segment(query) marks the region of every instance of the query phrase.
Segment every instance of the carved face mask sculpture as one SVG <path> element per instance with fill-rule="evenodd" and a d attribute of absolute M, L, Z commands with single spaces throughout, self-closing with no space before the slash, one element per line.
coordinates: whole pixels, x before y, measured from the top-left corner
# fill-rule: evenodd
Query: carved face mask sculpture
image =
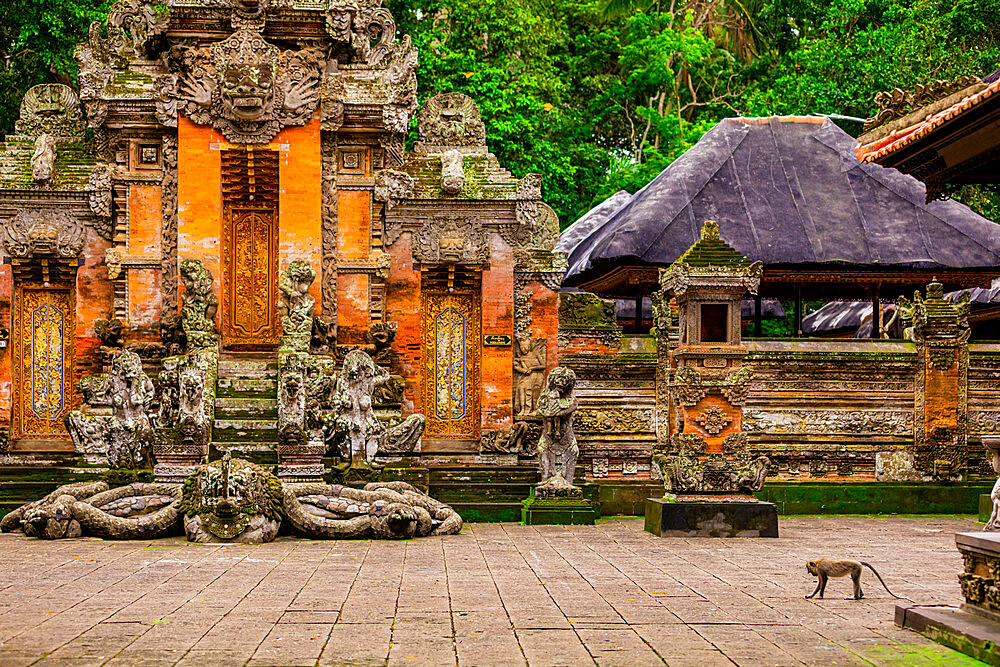
<path fill-rule="evenodd" d="M 267 67 L 244 64 L 233 64 L 225 70 L 221 89 L 221 93 L 225 108 L 235 118 L 242 121 L 258 121 L 270 114 L 273 104 L 273 76 Z"/>

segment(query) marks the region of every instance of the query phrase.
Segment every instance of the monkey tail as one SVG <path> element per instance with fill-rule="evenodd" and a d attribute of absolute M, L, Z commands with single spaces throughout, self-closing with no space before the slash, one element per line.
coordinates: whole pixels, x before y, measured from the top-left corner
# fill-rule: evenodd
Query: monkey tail
<path fill-rule="evenodd" d="M 901 599 L 913 602 L 910 598 L 899 596 L 893 593 L 888 587 L 880 575 L 873 566 L 866 562 L 861 561 L 861 565 L 862 565 L 870 569 L 875 575 L 888 593 L 893 597 L 897 599 Z"/>

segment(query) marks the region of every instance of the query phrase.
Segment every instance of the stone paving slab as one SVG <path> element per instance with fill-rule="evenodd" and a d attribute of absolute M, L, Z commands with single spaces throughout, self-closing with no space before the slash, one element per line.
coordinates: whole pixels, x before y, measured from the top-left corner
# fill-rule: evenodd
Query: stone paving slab
<path fill-rule="evenodd" d="M 916 665 L 978 663 L 893 624 L 894 601 L 866 570 L 864 601 L 849 600 L 850 580 L 832 580 L 824 600 L 803 599 L 815 586 L 804 562 L 819 557 L 863 559 L 875 565 L 895 592 L 919 603 L 960 604 L 957 575 L 962 568 L 953 533 L 978 528 L 971 518 L 941 517 L 869 518 L 782 517 L 780 539 L 719 539 L 659 538 L 642 532 L 642 520 L 607 520 L 596 526 L 523 526 L 515 524 L 470 524 L 458 535 L 400 542 L 279 540 L 267 545 L 194 545 L 180 539 L 110 543 L 89 538 L 51 542 L 0 534 L 0 665 L 232 666 L 253 665 L 698 665 Z"/>

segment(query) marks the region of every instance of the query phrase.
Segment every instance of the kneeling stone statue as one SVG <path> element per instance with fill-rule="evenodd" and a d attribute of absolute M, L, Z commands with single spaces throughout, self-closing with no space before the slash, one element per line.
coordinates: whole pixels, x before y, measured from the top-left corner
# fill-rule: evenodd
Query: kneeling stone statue
<path fill-rule="evenodd" d="M 372 464 L 377 453 L 407 453 L 415 451 L 425 426 L 425 416 L 417 414 L 412 415 L 397 425 L 388 427 L 379 420 L 374 411 L 372 396 L 377 386 L 389 380 L 390 376 L 385 370 L 377 366 L 369 355 L 360 350 L 353 350 L 345 356 L 341 373 L 337 379 L 333 401 L 334 411 L 334 426 L 339 454 L 355 463 Z"/>

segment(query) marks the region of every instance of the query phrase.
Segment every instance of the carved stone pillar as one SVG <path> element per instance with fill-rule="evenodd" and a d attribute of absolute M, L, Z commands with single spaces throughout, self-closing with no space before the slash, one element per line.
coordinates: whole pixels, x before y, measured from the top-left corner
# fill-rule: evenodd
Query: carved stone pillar
<path fill-rule="evenodd" d="M 907 324 L 906 335 L 916 343 L 918 359 L 917 383 L 915 387 L 913 465 L 918 473 L 929 479 L 940 480 L 960 480 L 965 471 L 967 459 L 967 391 L 968 381 L 969 297 L 967 293 L 954 302 L 945 300 L 942 284 L 935 281 L 927 286 L 925 299 L 916 291 L 913 302 L 900 298 L 900 311 Z"/>

